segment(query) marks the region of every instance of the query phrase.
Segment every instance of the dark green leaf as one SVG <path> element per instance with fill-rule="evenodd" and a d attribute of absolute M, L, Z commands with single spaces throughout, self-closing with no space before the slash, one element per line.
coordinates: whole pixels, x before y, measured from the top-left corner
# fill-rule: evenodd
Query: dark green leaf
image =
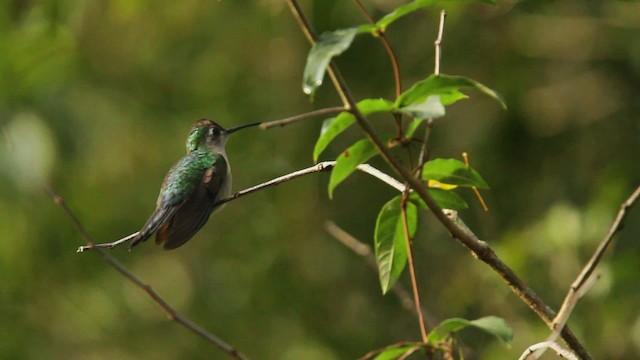
<path fill-rule="evenodd" d="M 320 155 L 326 148 L 332 140 L 355 122 L 355 118 L 350 112 L 341 112 L 338 116 L 324 120 L 321 129 L 320 135 L 315 145 L 313 153 L 313 158 L 314 162 L 317 162 Z"/>
<path fill-rule="evenodd" d="M 488 189 L 489 187 L 485 181 L 478 172 L 468 166 L 463 162 L 456 159 L 434 159 L 426 163 L 423 169 L 422 176 L 423 180 L 436 180 L 443 183 L 468 187 L 474 186 L 483 189 Z"/>
<path fill-rule="evenodd" d="M 453 191 L 434 188 L 430 188 L 427 190 L 437 204 L 443 209 L 461 210 L 468 208 L 468 204 L 458 194 Z M 421 208 L 426 209 L 428 208 L 424 202 L 417 193 L 412 193 L 409 199 Z"/>
<path fill-rule="evenodd" d="M 407 250 L 401 210 L 401 196 L 397 196 L 384 205 L 379 214 L 377 219 L 374 238 L 376 259 L 379 270 L 379 277 L 383 294 L 389 291 L 401 274 L 406 264 L 407 258 Z M 412 203 L 408 201 L 406 205 L 407 223 L 410 237 L 414 237 L 417 226 L 417 207 Z"/>
<path fill-rule="evenodd" d="M 388 347 L 376 356 L 373 360 L 395 360 L 401 357 L 401 356 L 410 354 L 421 348 L 424 345 L 416 343 L 417 344 L 405 344 L 396 346 L 392 346 Z"/>
<path fill-rule="evenodd" d="M 494 0 L 423 0 L 417 0 L 412 2 L 398 7 L 393 11 L 382 18 L 376 23 L 377 28 L 381 30 L 381 31 L 385 31 L 387 26 L 401 17 L 420 9 L 432 5 L 439 5 L 447 3 L 456 2 L 477 2 L 482 3 L 495 4 Z"/>
<path fill-rule="evenodd" d="M 452 334 L 470 326 L 478 328 L 495 336 L 502 341 L 506 343 L 510 342 L 513 337 L 513 331 L 502 318 L 492 316 L 488 316 L 475 320 L 471 321 L 459 318 L 452 318 L 443 321 L 427 335 L 427 342 L 430 344 L 435 344 L 438 342 L 444 341 Z"/>
<path fill-rule="evenodd" d="M 459 89 L 471 88 L 475 88 L 497 100 L 503 108 L 507 108 L 500 94 L 476 81 L 460 76 L 436 75 L 430 75 L 427 79 L 417 82 L 413 86 L 398 97 L 395 104 L 397 109 L 401 111 L 408 107 L 426 103 L 429 98 L 435 95 L 440 95 L 439 101 L 444 105 L 450 105 L 461 99 L 468 98 L 465 94 L 461 93 Z"/>
<path fill-rule="evenodd" d="M 320 135 L 314 147 L 313 158 L 316 163 L 320 155 L 330 143 L 331 141 L 355 122 L 355 117 L 349 112 L 345 111 L 340 113 L 337 117 L 327 119 L 323 122 Z M 357 106 L 361 113 L 366 116 L 378 112 L 391 111 L 393 108 L 393 103 L 385 99 L 365 99 L 357 103 Z"/>
<path fill-rule="evenodd" d="M 357 166 L 361 164 L 377 154 L 377 149 L 370 139 L 362 139 L 351 146 L 340 155 L 336 160 L 336 164 L 333 169 L 330 178 L 328 191 L 329 193 L 329 197 L 332 198 L 334 188 L 348 177 L 352 173 L 356 170 Z"/>
<path fill-rule="evenodd" d="M 358 28 L 351 28 L 347 29 L 341 29 L 321 34 L 318 40 L 309 52 L 303 75 L 303 91 L 307 94 L 313 96 L 315 91 L 322 83 L 327 66 L 332 58 L 344 52 L 351 44 L 355 36 L 358 32 Z"/>

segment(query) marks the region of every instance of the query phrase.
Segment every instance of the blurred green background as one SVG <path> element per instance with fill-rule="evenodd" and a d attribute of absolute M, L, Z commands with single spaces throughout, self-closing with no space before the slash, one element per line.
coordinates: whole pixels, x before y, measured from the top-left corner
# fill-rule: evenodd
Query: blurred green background
<path fill-rule="evenodd" d="M 164 317 L 158 307 L 95 254 L 75 254 L 83 241 L 63 212 L 44 194 L 41 183 L 49 184 L 61 194 L 98 241 L 112 241 L 139 229 L 153 209 L 160 183 L 169 167 L 184 154 L 185 135 L 195 120 L 207 116 L 226 126 L 281 118 L 340 103 L 331 86 L 321 87 L 313 104 L 301 93 L 301 77 L 308 45 L 283 1 L 252 1 L 48 1 L 6 0 L 0 2 L 0 124 L 2 131 L 0 157 L 0 359 L 224 359 L 227 355 Z M 559 306 L 570 284 L 606 232 L 620 204 L 640 181 L 640 3 L 635 1 L 567 1 L 499 1 L 499 6 L 457 6 L 449 8 L 441 72 L 475 78 L 503 94 L 510 108 L 506 111 L 478 93 L 450 108 L 446 117 L 435 122 L 431 145 L 433 157 L 459 157 L 464 150 L 493 189 L 483 193 L 492 211 L 484 213 L 471 192 L 463 194 L 472 206 L 460 216 L 555 309 Z M 419 339 L 417 322 L 394 295 L 381 296 L 377 275 L 363 261 L 325 232 L 324 221 L 331 220 L 370 245 L 378 210 L 395 192 L 374 179 L 358 173 L 338 188 L 332 201 L 326 197 L 328 174 L 315 174 L 228 203 L 188 245 L 168 253 L 148 242 L 129 254 L 124 247 L 111 252 L 185 315 L 255 359 L 352 359 L 396 341 Z M 435 318 L 501 316 L 516 330 L 511 348 L 482 333 L 467 329 L 460 336 L 483 359 L 515 359 L 526 347 L 547 337 L 548 329 L 492 272 L 447 235 L 428 213 L 423 213 L 414 251 L 424 305 Z M 640 215 L 636 209 L 599 268 L 602 277 L 579 304 L 569 322 L 574 331 L 597 359 L 640 358 Z M 247 130 L 231 138 L 227 146 L 237 190 L 310 165 L 313 146 L 322 118 L 266 131 Z M 399 59 L 405 87 L 431 73 L 439 7 L 400 19 L 387 32 Z M 393 97 L 393 77 L 386 53 L 377 39 L 362 37 L 337 61 L 356 97 Z M 366 22 L 351 1 L 317 1 L 302 4 L 319 32 Z M 324 155 L 329 160 L 362 135 L 356 128 L 336 142 Z M 375 0 L 363 2 L 376 19 L 403 2 Z M 388 129 L 389 117 L 372 118 L 376 126 Z M 409 286 L 406 273 L 399 283 Z"/>

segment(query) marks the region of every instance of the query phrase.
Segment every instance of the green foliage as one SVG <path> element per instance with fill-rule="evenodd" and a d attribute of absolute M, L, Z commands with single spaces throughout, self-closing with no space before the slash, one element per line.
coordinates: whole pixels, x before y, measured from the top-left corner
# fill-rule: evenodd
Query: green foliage
<path fill-rule="evenodd" d="M 357 166 L 363 163 L 376 155 L 378 151 L 372 141 L 368 139 L 363 139 L 358 141 L 340 154 L 340 155 L 336 160 L 336 164 L 332 170 L 328 188 L 329 197 L 332 198 L 334 189 L 352 173 L 356 170 Z"/>
<path fill-rule="evenodd" d="M 443 321 L 430 332 L 427 337 L 427 342 L 430 344 L 436 344 L 445 340 L 453 334 L 468 327 L 474 327 L 493 335 L 505 343 L 509 343 L 513 337 L 513 332 L 512 330 L 503 319 L 495 316 L 488 316 L 482 318 L 470 321 L 465 319 L 457 318 L 448 319 Z"/>
<path fill-rule="evenodd" d="M 413 343 L 411 344 L 406 344 L 391 346 L 385 349 L 376 356 L 373 360 L 394 360 L 399 358 L 403 356 L 406 356 L 425 346 L 420 343 Z"/>
<path fill-rule="evenodd" d="M 317 162 L 320 155 L 323 152 L 333 139 L 353 124 L 356 121 L 354 115 L 344 110 L 335 117 L 324 120 L 321 129 L 320 135 L 315 145 L 313 155 L 314 162 Z M 365 116 L 378 112 L 389 111 L 393 108 L 393 104 L 389 101 L 385 99 L 365 99 L 357 103 L 358 110 Z"/>
<path fill-rule="evenodd" d="M 428 188 L 428 192 L 439 206 L 444 209 L 461 210 L 468 208 L 467 202 L 461 198 L 458 194 L 453 191 L 435 188 Z M 424 202 L 415 192 L 410 195 L 410 200 L 418 205 L 422 209 L 429 209 Z"/>
<path fill-rule="evenodd" d="M 406 236 L 403 225 L 402 209 L 401 204 L 402 199 L 400 195 L 395 197 L 383 206 L 378 216 L 374 233 L 375 251 L 376 260 L 378 265 L 380 282 L 383 294 L 387 293 L 392 287 L 406 266 L 407 258 Z M 417 227 L 417 208 L 413 203 L 408 201 L 406 204 L 406 210 L 407 226 L 409 231 L 408 235 L 411 239 L 415 234 Z"/>
<path fill-rule="evenodd" d="M 322 83 L 327 66 L 333 57 L 341 54 L 350 46 L 355 36 L 358 32 L 358 28 L 350 28 L 348 29 L 340 29 L 335 31 L 322 33 L 319 38 L 310 51 L 307 60 L 304 71 L 303 80 L 303 91 L 307 94 L 313 97 L 315 91 Z"/>
<path fill-rule="evenodd" d="M 422 178 L 425 180 L 436 180 L 443 183 L 461 186 L 470 187 L 474 186 L 481 189 L 489 189 L 488 185 L 479 173 L 461 161 L 456 159 L 434 159 L 426 163 L 422 172 Z"/>
<path fill-rule="evenodd" d="M 394 104 L 397 110 L 411 116 L 421 118 L 436 118 L 445 115 L 444 106 L 452 104 L 460 100 L 468 97 L 459 90 L 469 88 L 474 88 L 493 98 L 500 103 L 503 108 L 507 107 L 501 95 L 495 91 L 476 81 L 465 77 L 444 75 L 439 75 L 432 75 L 425 79 L 416 83 L 409 89 L 400 95 Z"/>

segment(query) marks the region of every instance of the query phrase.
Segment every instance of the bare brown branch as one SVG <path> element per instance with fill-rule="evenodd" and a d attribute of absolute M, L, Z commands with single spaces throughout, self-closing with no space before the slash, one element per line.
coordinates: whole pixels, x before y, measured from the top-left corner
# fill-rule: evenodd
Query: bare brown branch
<path fill-rule="evenodd" d="M 128 280 L 148 295 L 162 310 L 169 319 L 183 326 L 194 333 L 200 336 L 220 349 L 225 352 L 232 358 L 239 360 L 247 360 L 249 359 L 245 356 L 234 347 L 218 337 L 207 331 L 174 309 L 158 294 L 147 284 L 133 274 L 115 258 L 100 248 L 94 248 L 104 260 Z M 45 185 L 44 190 L 52 199 L 58 205 L 59 205 L 72 222 L 74 226 L 85 240 L 92 245 L 96 243 L 93 238 L 65 202 L 63 197 L 57 194 L 49 187 Z"/>

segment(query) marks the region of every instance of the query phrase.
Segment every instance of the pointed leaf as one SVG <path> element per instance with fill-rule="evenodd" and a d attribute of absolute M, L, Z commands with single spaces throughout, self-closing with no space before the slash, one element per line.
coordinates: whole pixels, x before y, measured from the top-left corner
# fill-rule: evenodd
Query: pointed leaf
<path fill-rule="evenodd" d="M 468 204 L 458 194 L 454 192 L 441 189 L 434 188 L 430 188 L 427 190 L 434 200 L 442 209 L 461 210 L 468 208 Z M 429 209 L 424 202 L 417 193 L 412 193 L 410 196 L 410 200 L 416 204 L 419 207 L 423 209 Z"/>
<path fill-rule="evenodd" d="M 461 93 L 460 89 L 474 88 L 497 100 L 503 108 L 507 107 L 501 95 L 493 90 L 474 80 L 459 76 L 451 76 L 450 75 L 430 75 L 427 79 L 417 82 L 409 89 L 400 95 L 394 104 L 399 110 L 415 104 L 422 104 L 430 97 L 434 95 L 440 95 L 440 102 L 444 105 L 449 105 L 454 103 L 461 99 L 468 98 L 465 94 Z"/>
<path fill-rule="evenodd" d="M 401 274 L 405 267 L 407 260 L 407 250 L 401 210 L 401 196 L 396 196 L 382 207 L 377 219 L 374 237 L 376 261 L 379 269 L 379 277 L 383 294 L 386 294 L 392 287 Z M 408 201 L 406 205 L 407 223 L 410 237 L 414 237 L 417 226 L 417 207 L 412 203 Z"/>
<path fill-rule="evenodd" d="M 340 113 L 336 117 L 327 119 L 323 122 L 320 135 L 315 145 L 313 155 L 314 162 L 317 162 L 320 155 L 330 143 L 331 141 L 355 122 L 355 117 L 349 112 L 345 111 Z M 365 99 L 358 102 L 357 106 L 360 112 L 366 116 L 378 112 L 391 111 L 393 108 L 393 103 L 388 100 L 379 98 L 381 99 Z"/>
<path fill-rule="evenodd" d="M 489 316 L 471 321 L 460 318 L 453 318 L 444 320 L 429 333 L 427 337 L 427 342 L 430 344 L 435 344 L 438 342 L 445 341 L 451 334 L 459 331 L 467 327 L 472 326 L 478 328 L 495 336 L 502 341 L 507 343 L 511 341 L 513 337 L 513 332 L 503 319 L 495 316 Z"/>
<path fill-rule="evenodd" d="M 346 150 L 336 159 L 336 163 L 331 173 L 328 190 L 330 199 L 332 198 L 333 190 L 352 173 L 356 170 L 357 166 L 368 160 L 372 157 L 377 154 L 377 149 L 370 139 L 361 139 Z"/>
<path fill-rule="evenodd" d="M 494 0 L 423 0 L 416 0 L 412 2 L 398 7 L 393 11 L 382 18 L 375 24 L 381 31 L 385 31 L 387 26 L 401 17 L 420 9 L 432 5 L 442 5 L 446 3 L 457 2 L 475 2 L 491 4 L 495 4 Z"/>
<path fill-rule="evenodd" d="M 489 187 L 485 181 L 479 173 L 470 167 L 469 167 L 463 162 L 456 159 L 434 159 L 426 163 L 423 169 L 422 176 L 423 180 L 436 180 L 448 184 L 470 187 L 474 186 L 483 189 L 488 189 Z"/>
<path fill-rule="evenodd" d="M 304 93 L 313 96 L 315 91 L 322 83 L 327 66 L 332 58 L 339 55 L 349 48 L 355 36 L 358 32 L 358 28 L 349 28 L 347 29 L 341 29 L 321 34 L 318 40 L 313 46 L 308 55 L 303 76 L 303 89 Z"/>
<path fill-rule="evenodd" d="M 377 355 L 373 360 L 395 360 L 400 358 L 400 357 L 408 355 L 420 349 L 424 345 L 415 343 L 417 344 L 406 344 L 388 347 Z"/>

